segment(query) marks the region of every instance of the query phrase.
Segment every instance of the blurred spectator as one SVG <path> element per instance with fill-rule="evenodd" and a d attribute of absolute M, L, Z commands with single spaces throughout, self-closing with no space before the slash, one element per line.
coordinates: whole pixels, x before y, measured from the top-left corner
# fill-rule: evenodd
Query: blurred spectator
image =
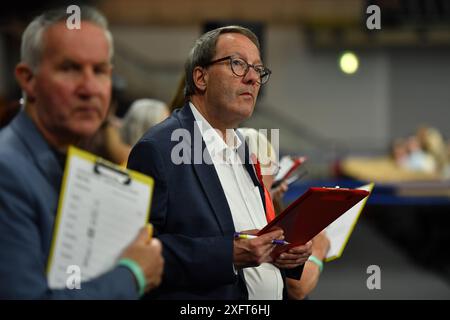
<path fill-rule="evenodd" d="M 94 137 L 84 142 L 82 147 L 87 150 L 103 158 L 120 165 L 126 165 L 131 148 L 148 129 L 157 124 L 169 116 L 169 112 L 167 107 L 163 102 L 152 99 L 140 99 L 133 102 L 129 109 L 122 120 L 115 116 L 115 105 L 111 107 L 108 117 L 104 122 Z"/>
<path fill-rule="evenodd" d="M 448 164 L 448 158 L 446 152 L 446 145 L 441 133 L 437 129 L 432 127 L 423 126 L 418 129 L 416 136 L 422 149 L 431 156 L 433 157 L 435 164 L 435 170 L 439 173 L 443 173 L 444 169 Z"/>
<path fill-rule="evenodd" d="M 127 145 L 133 146 L 142 136 L 150 128 L 166 119 L 170 114 L 167 105 L 161 101 L 153 99 L 140 99 L 133 102 L 125 116 L 123 122 L 120 132 L 123 140 Z"/>
<path fill-rule="evenodd" d="M 407 162 L 408 156 L 408 152 L 405 139 L 401 138 L 396 138 L 392 144 L 391 149 L 391 155 L 396 164 L 400 167 L 404 167 L 406 162 Z"/>
<path fill-rule="evenodd" d="M 254 152 L 260 164 L 262 171 L 262 177 L 264 184 L 269 191 L 273 202 L 276 213 L 280 213 L 284 210 L 283 197 L 288 188 L 287 183 L 284 181 L 275 188 L 270 188 L 267 186 L 272 186 L 275 177 L 279 168 L 279 166 L 277 154 L 270 142 L 267 140 L 266 136 L 260 133 L 256 130 L 252 128 L 239 128 L 239 130 L 248 141 L 250 153 Z M 273 174 L 263 174 L 266 172 L 270 172 Z"/>
<path fill-rule="evenodd" d="M 115 115 L 115 108 L 113 104 L 109 110 L 107 117 L 95 134 L 88 139 L 85 139 L 80 145 L 81 148 L 112 162 L 121 165 L 126 164 L 131 147 L 127 144 L 123 142 L 119 132 L 121 125 L 121 121 Z"/>
<path fill-rule="evenodd" d="M 180 79 L 174 96 L 171 102 L 168 107 L 169 107 L 170 112 L 172 112 L 176 109 L 182 107 L 185 103 L 186 102 L 185 95 L 185 77 L 184 72 Z"/>
<path fill-rule="evenodd" d="M 407 138 L 408 139 L 400 138 L 395 140 L 392 146 L 391 154 L 396 164 L 400 167 L 407 170 L 432 174 L 434 173 L 442 175 L 448 166 L 449 160 L 444 139 L 438 130 L 431 127 L 422 126 L 417 130 L 416 134 Z"/>
<path fill-rule="evenodd" d="M 431 155 L 427 153 L 421 148 L 418 138 L 415 136 L 410 136 L 406 141 L 406 145 L 408 156 L 406 164 L 407 168 L 411 170 L 416 170 L 431 173 L 436 171 L 436 163 L 434 159 Z"/>
<path fill-rule="evenodd" d="M 248 142 L 249 150 L 250 154 L 255 154 L 261 166 L 262 176 L 263 182 L 265 186 L 271 194 L 277 216 L 283 207 L 282 200 L 284 195 L 288 188 L 286 181 L 282 183 L 276 188 L 272 190 L 272 184 L 276 175 L 276 170 L 272 171 L 278 166 L 278 161 L 277 154 L 265 135 L 253 128 L 240 128 L 239 130 Z M 323 231 L 312 239 L 312 255 L 305 264 L 300 280 L 286 278 L 289 298 L 294 299 L 305 299 L 310 292 L 317 286 L 324 260 L 331 244 L 324 231 Z M 264 174 L 265 171 L 273 174 Z"/>

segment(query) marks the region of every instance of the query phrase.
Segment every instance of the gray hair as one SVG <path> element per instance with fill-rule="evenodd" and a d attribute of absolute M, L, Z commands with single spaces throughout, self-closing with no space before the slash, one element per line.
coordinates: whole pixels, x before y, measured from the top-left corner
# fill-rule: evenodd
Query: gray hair
<path fill-rule="evenodd" d="M 22 35 L 21 52 L 21 60 L 27 64 L 34 71 L 36 71 L 41 61 L 44 47 L 43 41 L 43 34 L 49 27 L 62 21 L 66 21 L 69 16 L 65 8 L 66 7 L 47 11 L 41 15 L 36 17 L 27 27 Z M 88 21 L 104 29 L 106 38 L 109 44 L 110 48 L 109 52 L 111 61 L 113 55 L 113 39 L 111 33 L 108 28 L 108 24 L 107 20 L 100 12 L 93 8 L 88 6 L 81 6 L 81 21 Z"/>
<path fill-rule="evenodd" d="M 250 39 L 260 51 L 260 45 L 257 37 L 250 29 L 240 26 L 227 26 L 212 30 L 202 35 L 195 43 L 191 50 L 185 65 L 185 72 L 186 76 L 185 85 L 185 97 L 188 97 L 194 94 L 196 87 L 193 78 L 193 74 L 194 68 L 198 66 L 205 67 L 213 58 L 216 52 L 216 44 L 218 39 L 221 34 L 230 33 L 238 33 L 243 35 Z"/>
<path fill-rule="evenodd" d="M 161 101 L 153 99 L 140 99 L 133 102 L 125 116 L 123 122 L 121 129 L 121 136 L 124 142 L 130 145 L 134 145 L 144 134 L 149 129 L 163 120 L 164 120 L 164 113 L 168 114 L 169 111 L 166 104 Z"/>

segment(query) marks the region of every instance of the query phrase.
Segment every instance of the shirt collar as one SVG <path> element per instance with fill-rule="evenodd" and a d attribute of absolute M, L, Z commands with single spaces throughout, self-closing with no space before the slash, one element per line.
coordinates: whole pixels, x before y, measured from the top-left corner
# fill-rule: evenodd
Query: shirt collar
<path fill-rule="evenodd" d="M 234 151 L 236 151 L 242 143 L 241 139 L 239 137 L 236 133 L 234 129 L 227 130 L 227 143 L 223 140 L 221 135 L 219 131 L 213 128 L 210 124 L 197 109 L 193 103 L 189 101 L 189 105 L 193 114 L 206 145 L 210 148 L 214 150 L 222 152 L 227 149 Z"/>

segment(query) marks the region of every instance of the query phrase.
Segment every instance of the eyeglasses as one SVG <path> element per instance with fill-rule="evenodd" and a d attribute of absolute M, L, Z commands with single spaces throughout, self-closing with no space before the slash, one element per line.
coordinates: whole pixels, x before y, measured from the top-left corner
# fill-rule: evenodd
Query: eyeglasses
<path fill-rule="evenodd" d="M 230 56 L 227 56 L 222 58 L 212 61 L 205 65 L 205 67 L 209 66 L 216 63 L 228 60 L 230 61 L 231 70 L 236 76 L 243 77 L 248 73 L 250 67 L 254 69 L 259 75 L 259 80 L 256 82 L 262 85 L 267 83 L 272 72 L 267 68 L 262 65 L 253 65 L 248 63 L 241 58 L 234 57 Z"/>

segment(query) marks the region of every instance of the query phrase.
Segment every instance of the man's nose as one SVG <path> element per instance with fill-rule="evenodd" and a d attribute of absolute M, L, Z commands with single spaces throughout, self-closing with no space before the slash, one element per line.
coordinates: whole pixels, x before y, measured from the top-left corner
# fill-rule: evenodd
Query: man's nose
<path fill-rule="evenodd" d="M 258 72 L 252 67 L 254 66 L 249 66 L 248 72 L 246 74 L 243 80 L 244 80 L 245 83 L 255 84 L 256 83 L 260 80 L 260 76 Z"/>
<path fill-rule="evenodd" d="M 92 69 L 84 69 L 82 75 L 78 88 L 77 93 L 83 98 L 88 98 L 92 96 L 97 95 L 101 90 L 101 84 L 98 78 L 95 73 Z"/>

